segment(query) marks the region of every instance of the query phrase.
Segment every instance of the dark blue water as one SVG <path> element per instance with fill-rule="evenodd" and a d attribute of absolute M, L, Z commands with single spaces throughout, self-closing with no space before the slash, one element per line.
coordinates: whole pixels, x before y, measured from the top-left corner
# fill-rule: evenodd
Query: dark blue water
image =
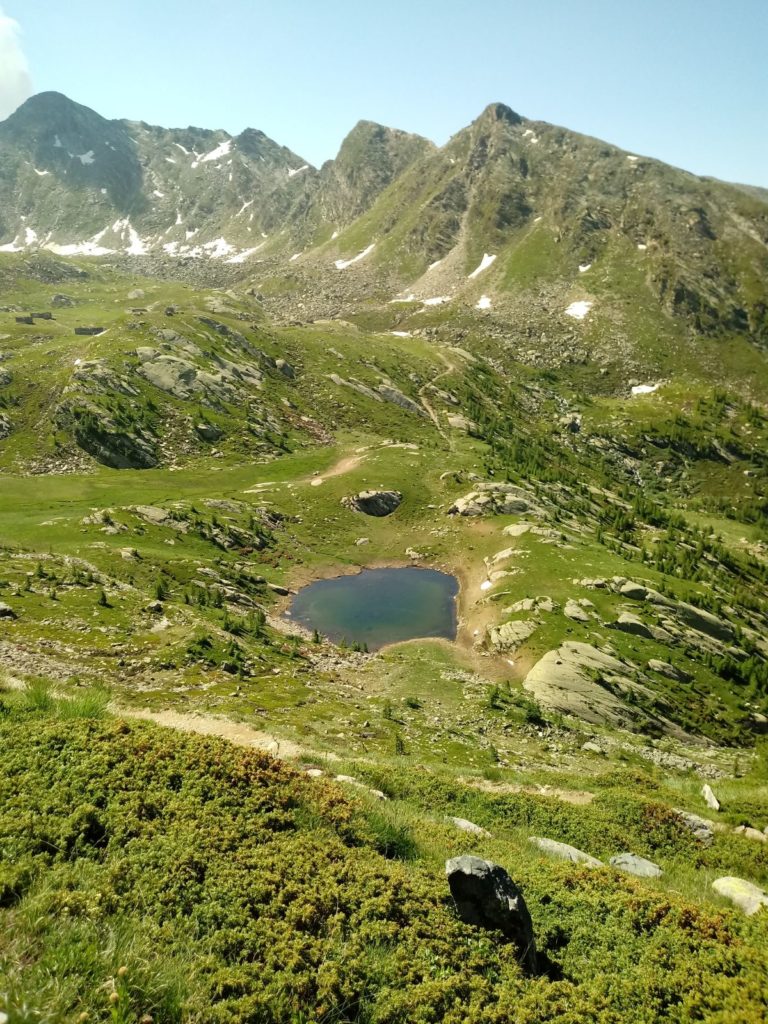
<path fill-rule="evenodd" d="M 455 640 L 457 627 L 456 597 L 458 592 L 458 583 L 455 577 L 432 569 L 409 567 L 363 570 L 359 574 L 318 581 L 298 591 L 286 616 L 336 643 L 342 642 L 364 644 L 372 651 L 386 645 L 411 639 L 438 637 Z"/>

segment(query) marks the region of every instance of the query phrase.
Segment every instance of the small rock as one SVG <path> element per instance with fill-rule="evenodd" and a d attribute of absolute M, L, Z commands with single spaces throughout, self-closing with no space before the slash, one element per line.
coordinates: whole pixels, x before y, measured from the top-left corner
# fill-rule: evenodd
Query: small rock
<path fill-rule="evenodd" d="M 16 619 L 17 615 L 15 611 L 8 605 L 0 601 L 0 618 L 11 619 Z"/>
<path fill-rule="evenodd" d="M 768 842 L 768 834 L 750 826 L 742 825 L 734 828 L 734 833 L 742 835 L 750 839 L 765 843 Z"/>
<path fill-rule="evenodd" d="M 592 741 L 587 741 L 582 745 L 581 749 L 582 751 L 589 752 L 604 756 L 606 752 L 596 742 Z"/>
<path fill-rule="evenodd" d="M 648 860 L 630 853 L 623 853 L 610 858 L 609 864 L 619 870 L 641 877 L 660 877 L 663 873 L 661 869 L 655 864 Z"/>
<path fill-rule="evenodd" d="M 379 799 L 384 800 L 388 799 L 383 791 L 366 786 L 365 784 L 354 778 L 347 775 L 339 774 L 341 775 L 336 775 L 334 781 L 351 785 L 364 790 Z"/>
<path fill-rule="evenodd" d="M 547 854 L 560 859 L 594 868 L 604 867 L 603 862 L 572 846 L 546 838 L 531 836 L 529 841 Z"/>
<path fill-rule="evenodd" d="M 446 863 L 446 873 L 451 893 L 455 902 L 458 915 L 464 923 L 501 931 L 515 946 L 519 960 L 528 973 L 536 973 L 536 948 L 531 917 L 522 894 L 505 870 L 500 866 L 472 855 L 449 859 Z"/>
<path fill-rule="evenodd" d="M 460 830 L 479 836 L 491 838 L 491 834 L 487 830 L 468 820 L 458 817 L 448 816 L 447 820 L 456 826 Z"/>
<path fill-rule="evenodd" d="M 701 790 L 701 794 L 710 810 L 719 811 L 720 809 L 720 804 L 711 788 L 708 784 L 704 784 Z"/>
<path fill-rule="evenodd" d="M 323 770 L 316 768 L 309 768 L 304 771 L 306 775 L 311 778 L 321 778 L 324 774 Z"/>
<path fill-rule="evenodd" d="M 702 844 L 707 846 L 711 844 L 714 834 L 714 823 L 709 820 L 692 813 L 679 809 L 675 809 L 676 812 L 683 824 L 693 832 L 696 837 Z"/>
<path fill-rule="evenodd" d="M 725 876 L 717 879 L 712 883 L 712 887 L 716 893 L 731 901 L 748 916 L 755 914 L 763 907 L 768 907 L 768 894 L 762 889 L 750 882 L 734 876 Z"/>
<path fill-rule="evenodd" d="M 278 584 L 272 583 L 267 583 L 268 589 L 280 596 L 287 596 L 291 593 L 287 587 Z"/>

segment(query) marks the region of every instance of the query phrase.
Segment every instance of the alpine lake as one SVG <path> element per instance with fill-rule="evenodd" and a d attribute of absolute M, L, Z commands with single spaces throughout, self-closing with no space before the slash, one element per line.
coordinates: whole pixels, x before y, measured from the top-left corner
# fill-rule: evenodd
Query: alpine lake
<path fill-rule="evenodd" d="M 405 567 L 364 569 L 357 574 L 319 580 L 304 587 L 297 593 L 285 615 L 292 621 L 338 644 L 344 643 L 373 651 L 388 645 L 418 638 L 442 638 L 455 641 L 457 630 L 457 596 L 460 585 L 454 576 L 429 568 Z"/>

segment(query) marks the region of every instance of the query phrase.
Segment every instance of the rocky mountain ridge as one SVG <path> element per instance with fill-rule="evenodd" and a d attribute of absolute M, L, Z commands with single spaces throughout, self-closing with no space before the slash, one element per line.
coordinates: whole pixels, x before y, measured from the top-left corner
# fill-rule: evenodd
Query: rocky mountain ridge
<path fill-rule="evenodd" d="M 763 347 L 768 337 L 768 209 L 763 192 L 702 178 L 553 125 L 527 120 L 502 104 L 491 104 L 473 123 L 439 148 L 423 138 L 362 121 L 347 136 L 337 157 L 316 170 L 296 154 L 251 128 L 234 137 L 222 131 L 159 128 L 140 122 L 110 121 L 59 94 L 46 92 L 30 99 L 0 127 L 0 251 L 28 252 L 43 248 L 58 254 L 151 259 L 153 273 L 184 275 L 196 260 L 209 262 L 253 283 L 288 318 L 334 317 L 360 303 L 386 308 L 400 319 L 427 314 L 440 319 L 460 311 L 490 322 L 525 323 L 524 334 L 539 340 L 552 327 L 551 317 L 610 346 L 629 337 L 643 318 L 646 331 L 662 337 L 670 324 L 701 335 L 743 336 Z"/>

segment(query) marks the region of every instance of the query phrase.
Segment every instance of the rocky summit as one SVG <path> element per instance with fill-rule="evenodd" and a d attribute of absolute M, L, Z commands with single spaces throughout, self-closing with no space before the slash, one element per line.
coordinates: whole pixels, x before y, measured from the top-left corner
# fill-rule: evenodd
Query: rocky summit
<path fill-rule="evenodd" d="M 0 127 L 0 1024 L 45 1021 L 501 1024 L 764 1022 L 768 911 L 768 192 L 698 176 L 493 104 L 445 144 L 362 120 L 321 168 L 251 128 L 239 134 L 108 119 L 56 92 L 33 96 Z M 323 618 L 293 614 L 298 592 L 317 580 L 404 567 L 420 583 L 418 609 L 365 574 L 365 602 L 337 605 L 332 584 L 321 588 Z M 408 640 L 368 650 L 367 630 L 406 617 Z"/>

